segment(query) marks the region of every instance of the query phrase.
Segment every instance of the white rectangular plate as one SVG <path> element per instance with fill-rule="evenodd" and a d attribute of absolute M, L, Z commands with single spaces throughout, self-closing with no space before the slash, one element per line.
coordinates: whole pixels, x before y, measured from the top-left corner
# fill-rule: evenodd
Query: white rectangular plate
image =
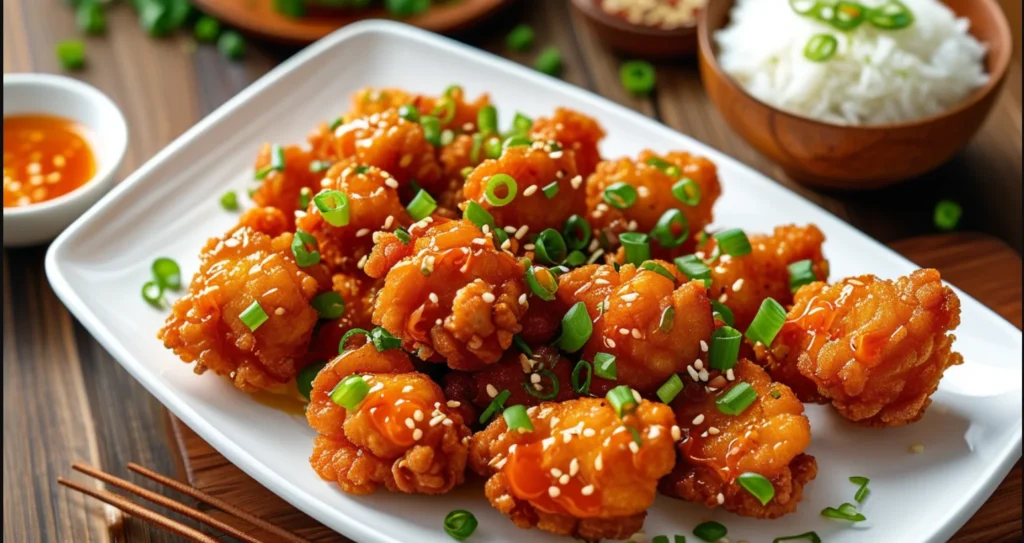
<path fill-rule="evenodd" d="M 177 258 L 188 278 L 196 269 L 198 251 L 206 239 L 228 230 L 238 217 L 219 208 L 218 197 L 229 187 L 243 192 L 251 182 L 251 164 L 259 143 L 302 141 L 309 128 L 346 110 L 349 93 L 365 86 L 393 86 L 435 94 L 457 81 L 471 94 L 488 91 L 503 113 L 520 110 L 534 116 L 549 114 L 556 106 L 570 106 L 599 119 L 610 134 L 602 146 L 605 156 L 633 155 L 644 148 L 686 150 L 709 157 L 718 165 L 725 195 L 716 208 L 717 223 L 763 232 L 780 223 L 815 223 L 825 232 L 834 278 L 868 272 L 891 278 L 908 273 L 916 266 L 840 220 L 718 151 L 588 92 L 438 36 L 395 23 L 369 22 L 347 27 L 318 42 L 269 73 L 172 143 L 88 212 L 51 245 L 45 265 L 50 282 L 67 307 L 135 378 L 224 456 L 275 493 L 328 526 L 358 541 L 451 542 L 441 527 L 445 513 L 458 508 L 473 510 L 481 524 L 472 541 L 566 541 L 535 531 L 523 532 L 489 506 L 477 482 L 441 498 L 381 493 L 366 497 L 348 496 L 316 476 L 307 463 L 314 434 L 303 418 L 260 405 L 212 374 L 198 378 L 154 337 L 165 315 L 142 302 L 139 290 L 156 255 Z M 963 317 L 956 345 L 968 362 L 947 372 L 931 412 L 919 423 L 903 429 L 872 430 L 855 427 L 824 408 L 809 407 L 819 471 L 798 513 L 773 521 L 757 521 L 659 496 L 645 524 L 645 534 L 688 534 L 701 521 L 711 517 L 728 525 L 731 540 L 768 541 L 775 537 L 815 530 L 831 543 L 862 541 L 944 541 L 975 512 L 1021 455 L 1021 332 L 962 292 Z M 862 508 L 869 520 L 853 528 L 818 517 L 821 508 L 852 500 L 851 475 L 870 476 L 872 493 Z M 927 446 L 922 454 L 907 454 L 915 442 Z"/>

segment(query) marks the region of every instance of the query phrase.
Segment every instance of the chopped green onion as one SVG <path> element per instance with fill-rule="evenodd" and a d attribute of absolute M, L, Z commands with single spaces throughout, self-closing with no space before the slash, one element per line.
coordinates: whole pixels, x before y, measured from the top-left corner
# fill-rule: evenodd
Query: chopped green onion
<path fill-rule="evenodd" d="M 105 14 L 101 5 L 94 1 L 84 1 L 78 4 L 75 13 L 76 24 L 80 30 L 88 34 L 96 35 L 103 34 L 106 29 L 106 23 Z"/>
<path fill-rule="evenodd" d="M 737 383 L 724 394 L 716 399 L 715 403 L 719 411 L 725 414 L 735 416 L 741 414 L 755 402 L 757 398 L 757 392 L 750 384 L 742 381 Z"/>
<path fill-rule="evenodd" d="M 534 40 L 534 31 L 532 27 L 526 24 L 520 24 L 513 28 L 506 37 L 506 44 L 508 48 L 514 51 L 524 51 L 532 47 Z"/>
<path fill-rule="evenodd" d="M 637 95 L 646 95 L 651 93 L 654 89 L 656 85 L 656 71 L 654 67 L 650 62 L 639 60 L 632 60 L 626 62 L 621 65 L 619 73 L 621 82 L 624 88 L 632 94 Z"/>
<path fill-rule="evenodd" d="M 832 35 L 823 33 L 812 36 L 806 45 L 804 51 L 805 58 L 814 62 L 825 62 L 832 58 L 836 53 L 838 49 L 838 40 Z"/>
<path fill-rule="evenodd" d="M 347 195 L 343 192 L 337 190 L 325 189 L 316 195 L 313 199 L 314 204 L 326 222 L 332 226 L 339 227 L 349 224 L 350 214 L 349 201 Z"/>
<path fill-rule="evenodd" d="M 617 380 L 617 373 L 616 356 L 607 353 L 599 352 L 594 355 L 594 371 L 595 375 L 601 378 L 609 380 Z"/>
<path fill-rule="evenodd" d="M 57 43 L 55 47 L 56 55 L 63 69 L 68 70 L 78 70 L 83 68 L 85 64 L 85 45 L 81 40 L 65 40 Z"/>
<path fill-rule="evenodd" d="M 399 241 L 404 245 L 408 245 L 411 241 L 411 236 L 408 231 L 403 228 L 399 227 L 394 232 L 394 234 Z"/>
<path fill-rule="evenodd" d="M 936 206 L 934 213 L 934 223 L 937 229 L 944 231 L 952 231 L 957 227 L 963 213 L 962 207 L 957 203 L 951 200 L 941 200 Z"/>
<path fill-rule="evenodd" d="M 240 320 L 249 328 L 251 332 L 255 332 L 261 325 L 269 319 L 269 317 L 258 301 L 254 301 L 251 305 L 244 310 L 242 312 L 239 316 Z"/>
<path fill-rule="evenodd" d="M 370 332 L 364 329 L 358 328 L 354 328 L 349 330 L 344 334 L 339 342 L 338 350 L 340 355 L 345 352 L 345 345 L 348 339 L 353 336 L 358 335 L 365 335 L 368 339 L 370 336 Z"/>
<path fill-rule="evenodd" d="M 719 250 L 732 257 L 741 257 L 751 253 L 752 249 L 748 238 L 742 229 L 730 229 L 712 235 L 718 243 Z"/>
<path fill-rule="evenodd" d="M 867 20 L 873 25 L 878 28 L 886 30 L 897 30 L 909 27 L 914 21 L 914 16 L 910 9 L 904 4 L 897 0 L 889 0 L 884 4 L 870 10 L 867 15 Z"/>
<path fill-rule="evenodd" d="M 486 423 L 494 414 L 504 409 L 504 404 L 512 394 L 509 390 L 505 389 L 498 393 L 498 394 L 491 402 L 481 415 L 479 419 L 479 423 L 482 424 Z"/>
<path fill-rule="evenodd" d="M 711 302 L 713 318 L 720 320 L 728 326 L 733 326 L 735 321 L 733 313 L 731 309 L 717 300 L 712 299 Z"/>
<path fill-rule="evenodd" d="M 176 290 L 180 289 L 182 284 L 180 267 L 173 259 L 166 257 L 161 257 L 154 260 L 151 266 L 151 270 L 156 281 L 163 289 L 172 290 Z"/>
<path fill-rule="evenodd" d="M 700 186 L 694 181 L 688 177 L 684 177 L 672 186 L 672 192 L 674 197 L 682 203 L 688 206 L 698 206 L 702 197 L 702 192 Z"/>
<path fill-rule="evenodd" d="M 147 281 L 142 288 L 142 296 L 147 303 L 159 309 L 163 309 L 163 299 L 164 289 L 157 281 Z"/>
<path fill-rule="evenodd" d="M 344 300 L 339 293 L 333 291 L 329 291 L 320 294 L 313 298 L 311 302 L 312 307 L 316 310 L 321 319 L 329 320 L 339 318 L 345 313 L 345 304 Z"/>
<path fill-rule="evenodd" d="M 495 137 L 493 137 L 485 141 L 484 145 L 485 155 L 490 159 L 498 159 L 502 154 L 503 147 L 501 140 Z"/>
<path fill-rule="evenodd" d="M 498 116 L 496 108 L 492 105 L 483 106 L 478 112 L 477 119 L 477 129 L 482 135 L 497 134 L 498 130 Z"/>
<path fill-rule="evenodd" d="M 619 239 L 621 244 L 624 248 L 626 262 L 638 266 L 650 259 L 650 247 L 647 234 L 632 232 L 627 232 L 619 235 Z"/>
<path fill-rule="evenodd" d="M 518 349 L 524 354 L 528 357 L 533 357 L 533 352 L 529 345 L 523 339 L 518 333 L 513 336 L 513 342 Z"/>
<path fill-rule="evenodd" d="M 791 541 L 807 541 L 810 543 L 822 543 L 822 540 L 816 532 L 812 531 L 796 535 L 779 537 L 774 539 L 772 543 L 783 543 Z"/>
<path fill-rule="evenodd" d="M 495 228 L 495 222 L 493 216 L 477 202 L 469 200 L 463 213 L 463 218 L 468 220 L 481 229 L 486 225 L 491 228 Z"/>
<path fill-rule="evenodd" d="M 683 244 L 689 236 L 689 227 L 687 217 L 678 209 L 672 208 L 665 211 L 663 215 L 658 220 L 650 235 L 658 242 L 660 246 L 666 249 L 672 249 Z M 674 231 L 679 230 L 678 236 Z"/>
<path fill-rule="evenodd" d="M 519 135 L 527 136 L 533 125 L 533 120 L 529 117 L 517 111 L 513 119 L 513 133 Z"/>
<path fill-rule="evenodd" d="M 420 113 L 418 109 L 410 104 L 402 105 L 398 110 L 399 116 L 403 119 L 407 121 L 416 123 L 420 122 Z"/>
<path fill-rule="evenodd" d="M 443 96 L 451 98 L 457 93 L 459 94 L 463 94 L 464 90 L 462 86 L 458 84 L 452 84 L 447 87 L 444 92 Z"/>
<path fill-rule="evenodd" d="M 729 326 L 725 326 L 715 330 L 712 335 L 710 349 L 709 347 L 711 367 L 718 370 L 725 371 L 734 367 L 738 359 L 738 355 L 741 343 L 742 336 L 739 331 Z"/>
<path fill-rule="evenodd" d="M 300 267 L 307 267 L 317 264 L 321 261 L 317 240 L 313 235 L 298 228 L 292 240 L 291 249 L 297 265 Z"/>
<path fill-rule="evenodd" d="M 305 2 L 302 0 L 274 0 L 273 4 L 275 11 L 291 18 L 299 18 L 305 16 Z"/>
<path fill-rule="evenodd" d="M 679 178 L 682 173 L 680 167 L 661 158 L 657 157 L 651 157 L 644 162 L 648 165 L 653 166 L 660 170 L 664 173 L 673 178 Z"/>
<path fill-rule="evenodd" d="M 842 31 L 849 31 L 855 29 L 864 21 L 869 10 L 866 6 L 857 2 L 846 0 L 841 0 L 833 7 L 830 19 L 826 22 L 835 28 Z"/>
<path fill-rule="evenodd" d="M 767 298 L 762 302 L 761 306 L 747 330 L 745 336 L 756 344 L 759 342 L 766 346 L 770 346 L 775 337 L 781 329 L 785 322 L 786 318 L 786 312 L 782 305 L 771 298 Z"/>
<path fill-rule="evenodd" d="M 563 61 L 562 55 L 558 48 L 554 46 L 550 46 L 542 51 L 535 61 L 534 64 L 535 69 L 550 76 L 556 76 L 562 71 Z"/>
<path fill-rule="evenodd" d="M 410 17 L 424 12 L 428 10 L 431 4 L 430 0 L 384 0 L 384 5 L 388 12 L 397 17 Z"/>
<path fill-rule="evenodd" d="M 343 407 L 348 410 L 354 410 L 365 398 L 369 393 L 370 387 L 362 375 L 350 375 L 338 383 L 338 384 L 330 393 L 331 400 L 336 404 Z"/>
<path fill-rule="evenodd" d="M 672 328 L 675 316 L 675 308 L 672 306 L 668 306 L 663 311 L 660 317 L 659 324 L 659 330 L 664 333 L 668 333 Z"/>
<path fill-rule="evenodd" d="M 302 187 L 300 190 L 299 196 L 297 204 L 297 209 L 305 211 L 308 207 L 312 198 L 312 190 L 308 187 Z"/>
<path fill-rule="evenodd" d="M 737 482 L 746 490 L 757 499 L 765 506 L 774 498 L 775 490 L 771 482 L 767 478 L 757 473 L 747 472 L 737 476 Z"/>
<path fill-rule="evenodd" d="M 535 252 L 537 259 L 543 263 L 554 265 L 560 264 L 567 256 L 567 247 L 565 241 L 560 233 L 556 229 L 548 228 L 541 232 L 535 241 Z"/>
<path fill-rule="evenodd" d="M 657 535 L 651 539 L 651 543 L 669 543 L 669 539 L 668 536 L 664 535 Z"/>
<path fill-rule="evenodd" d="M 639 446 L 643 446 L 642 439 L 639 432 L 636 428 L 627 425 L 626 428 L 629 432 L 634 442 Z"/>
<path fill-rule="evenodd" d="M 474 532 L 478 525 L 478 521 L 471 512 L 464 510 L 454 510 L 447 515 L 444 520 L 444 529 L 447 534 L 458 541 L 463 541 L 469 537 Z"/>
<path fill-rule="evenodd" d="M 430 114 L 438 118 L 442 125 L 447 125 L 453 121 L 457 112 L 457 105 L 453 99 L 447 96 L 445 96 L 439 100 L 436 106 L 431 110 Z"/>
<path fill-rule="evenodd" d="M 609 205 L 617 209 L 622 210 L 627 209 L 636 203 L 637 195 L 637 191 L 633 186 L 623 182 L 614 182 L 603 190 L 603 200 Z"/>
<path fill-rule="evenodd" d="M 631 388 L 626 385 L 621 385 L 612 389 L 607 393 L 606 398 L 614 409 L 617 415 L 621 418 L 626 414 L 632 411 L 638 406 L 638 402 L 634 396 Z"/>
<path fill-rule="evenodd" d="M 557 341 L 559 347 L 565 352 L 572 353 L 579 351 L 585 344 L 590 337 L 593 331 L 593 323 L 587 310 L 586 305 L 582 302 L 576 302 L 567 312 L 562 320 L 562 327 L 561 335 Z"/>
<path fill-rule="evenodd" d="M 670 404 L 683 389 L 683 383 L 678 374 L 673 374 L 669 379 L 658 388 L 656 394 L 661 401 L 666 404 Z"/>
<path fill-rule="evenodd" d="M 591 383 L 593 374 L 593 367 L 585 360 L 578 361 L 571 374 L 571 385 L 576 393 L 585 395 L 589 393 Z M 580 376 L 585 370 L 586 376 L 585 381 L 580 382 Z"/>
<path fill-rule="evenodd" d="M 339 116 L 334 119 L 328 126 L 330 132 L 335 132 L 339 127 L 343 125 L 344 121 L 343 117 Z"/>
<path fill-rule="evenodd" d="M 231 60 L 238 60 L 245 56 L 246 45 L 244 40 L 240 34 L 232 30 L 227 30 L 222 33 L 217 42 L 218 48 L 222 55 Z"/>
<path fill-rule="evenodd" d="M 505 409 L 502 414 L 507 424 L 508 430 L 515 430 L 523 432 L 532 432 L 534 428 L 524 405 L 513 405 Z"/>
<path fill-rule="evenodd" d="M 420 118 L 420 123 L 423 130 L 425 140 L 435 147 L 441 146 L 441 121 L 436 116 L 426 115 Z"/>
<path fill-rule="evenodd" d="M 319 160 L 315 160 L 310 163 L 309 170 L 312 173 L 322 173 L 328 171 L 333 164 L 332 162 L 328 161 Z"/>
<path fill-rule="evenodd" d="M 694 535 L 703 541 L 709 543 L 713 543 L 718 541 L 727 535 L 728 532 L 726 527 L 720 523 L 713 521 L 708 521 L 698 525 L 693 531 Z"/>
<path fill-rule="evenodd" d="M 674 262 L 678 270 L 686 276 L 690 281 L 699 280 L 704 281 L 705 287 L 709 287 L 712 281 L 712 275 L 711 270 L 698 256 L 690 254 L 675 258 Z"/>
<path fill-rule="evenodd" d="M 484 191 L 484 195 L 487 202 L 496 207 L 501 207 L 507 205 L 517 196 L 518 186 L 514 178 L 506 174 L 494 174 L 488 181 Z M 503 187 L 505 188 L 505 196 L 498 196 L 498 190 Z"/>
<path fill-rule="evenodd" d="M 392 335 L 384 327 L 376 327 L 370 332 L 369 336 L 371 341 L 378 352 L 382 352 L 388 350 L 401 348 L 401 340 Z"/>
<path fill-rule="evenodd" d="M 821 511 L 821 516 L 827 518 L 850 521 L 855 523 L 867 520 L 863 514 L 859 513 L 856 507 L 852 504 L 848 503 L 844 503 L 837 508 L 828 507 Z"/>
<path fill-rule="evenodd" d="M 817 279 L 813 269 L 813 262 L 808 259 L 795 262 L 788 265 L 787 269 L 789 276 L 789 284 L 791 292 L 796 292 L 801 286 L 815 282 Z"/>
<path fill-rule="evenodd" d="M 551 400 L 557 397 L 560 390 L 560 384 L 559 380 L 555 374 L 549 370 L 543 369 L 533 372 L 543 377 L 547 377 L 551 382 L 551 386 L 548 392 L 543 392 L 544 386 L 537 387 L 531 382 L 522 381 L 522 386 L 529 394 L 542 400 Z"/>
<path fill-rule="evenodd" d="M 533 140 L 526 136 L 518 135 L 514 135 L 505 139 L 502 143 L 502 148 L 507 149 L 513 147 L 529 147 L 533 144 Z"/>
<path fill-rule="evenodd" d="M 563 263 L 566 267 L 575 268 L 581 266 L 586 263 L 588 258 L 586 254 L 579 250 L 572 250 L 566 258 Z"/>
<path fill-rule="evenodd" d="M 848 479 L 853 483 L 859 486 L 859 487 L 855 495 L 855 501 L 859 503 L 863 502 L 869 492 L 868 486 L 871 480 L 866 477 L 860 476 L 852 476 Z"/>
<path fill-rule="evenodd" d="M 214 43 L 221 32 L 221 24 L 217 19 L 207 16 L 202 16 L 196 21 L 193 32 L 196 40 L 202 43 Z"/>
<path fill-rule="evenodd" d="M 640 269 L 654 272 L 668 279 L 674 283 L 676 281 L 676 277 L 667 269 L 656 262 L 651 260 L 647 260 L 640 267 Z"/>
<path fill-rule="evenodd" d="M 298 373 L 296 377 L 296 385 L 301 395 L 308 400 L 310 400 L 311 393 L 313 386 L 313 382 L 317 376 L 326 366 L 327 362 L 315 362 L 303 367 Z"/>
<path fill-rule="evenodd" d="M 769 394 L 772 398 L 776 399 L 780 399 L 782 395 L 780 391 L 776 389 L 772 389 Z"/>
<path fill-rule="evenodd" d="M 558 285 L 556 277 L 548 268 L 541 266 L 532 266 L 527 260 L 526 275 L 526 282 L 532 293 L 539 298 L 545 301 L 550 301 L 554 299 L 557 291 Z"/>
<path fill-rule="evenodd" d="M 366 165 L 358 165 L 353 168 L 354 173 L 358 175 L 364 175 L 370 171 L 370 166 Z"/>
<path fill-rule="evenodd" d="M 269 164 L 255 171 L 254 175 L 254 179 L 260 181 L 264 180 L 271 171 L 274 171 L 272 165 Z"/>
<path fill-rule="evenodd" d="M 557 195 L 559 191 L 559 186 L 557 182 L 553 182 L 546 186 L 542 189 L 546 198 L 551 199 Z"/>
<path fill-rule="evenodd" d="M 411 218 L 415 221 L 419 221 L 431 215 L 437 209 L 437 201 L 426 191 L 421 188 L 416 195 L 406 208 Z"/>

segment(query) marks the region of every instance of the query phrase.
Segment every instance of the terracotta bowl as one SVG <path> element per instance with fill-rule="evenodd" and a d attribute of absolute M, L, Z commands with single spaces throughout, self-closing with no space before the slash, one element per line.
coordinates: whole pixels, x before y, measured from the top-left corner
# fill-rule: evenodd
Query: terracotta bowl
<path fill-rule="evenodd" d="M 699 18 L 700 70 L 706 92 L 730 126 L 759 151 L 780 165 L 791 178 L 805 184 L 827 188 L 864 189 L 881 187 L 921 175 L 938 167 L 963 148 L 983 123 L 998 96 L 1012 56 L 1012 37 L 1007 19 L 995 0 L 942 0 L 959 16 L 970 20 L 970 32 L 988 47 L 986 68 L 991 80 L 958 105 L 938 115 L 899 124 L 860 126 L 844 126 L 825 123 L 786 112 L 760 101 L 745 91 L 720 68 L 716 58 L 717 48 L 712 37 L 716 31 L 726 26 L 735 0 L 711 0 Z"/>
<path fill-rule="evenodd" d="M 606 12 L 593 0 L 571 0 L 575 11 L 581 15 L 602 41 L 618 51 L 643 58 L 658 59 L 673 58 L 693 54 L 697 49 L 697 29 L 696 21 L 693 25 L 670 30 L 654 28 L 633 24 Z"/>

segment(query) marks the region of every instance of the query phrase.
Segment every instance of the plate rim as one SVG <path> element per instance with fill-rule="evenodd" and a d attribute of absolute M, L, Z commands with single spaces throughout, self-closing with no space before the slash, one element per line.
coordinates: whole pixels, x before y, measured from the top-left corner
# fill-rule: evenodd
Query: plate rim
<path fill-rule="evenodd" d="M 806 198 L 711 145 L 681 133 L 637 112 L 583 88 L 543 75 L 504 58 L 403 23 L 381 20 L 368 20 L 347 25 L 305 48 L 252 83 L 175 139 L 132 173 L 63 232 L 48 248 L 45 259 L 45 272 L 55 294 L 98 342 L 151 394 L 235 465 L 280 497 L 329 527 L 344 526 L 343 534 L 354 539 L 402 543 L 353 517 L 339 513 L 257 460 L 215 426 L 208 422 L 170 388 L 147 375 L 145 369 L 88 306 L 72 287 L 61 266 L 63 251 L 91 224 L 92 220 L 120 201 L 133 186 L 145 180 L 153 170 L 187 146 L 191 140 L 220 121 L 271 84 L 285 77 L 308 61 L 337 47 L 340 43 L 366 34 L 395 35 L 481 63 L 488 64 L 538 86 L 552 88 L 616 114 L 645 129 L 672 138 L 696 141 L 717 153 L 715 160 L 745 170 L 762 190 L 784 192 L 832 218 L 851 235 L 872 243 L 905 266 L 919 267 L 908 259 Z M 920 541 L 930 543 L 944 542 L 964 525 L 989 498 L 1021 456 L 1023 415 L 1015 421 L 1016 430 L 1003 448 L 997 449 L 998 460 L 992 462 L 969 492 L 961 493 L 962 498 L 953 503 L 954 512 Z M 954 287 L 958 294 L 973 301 L 1010 332 L 1020 335 L 1021 331 L 987 306 Z"/>

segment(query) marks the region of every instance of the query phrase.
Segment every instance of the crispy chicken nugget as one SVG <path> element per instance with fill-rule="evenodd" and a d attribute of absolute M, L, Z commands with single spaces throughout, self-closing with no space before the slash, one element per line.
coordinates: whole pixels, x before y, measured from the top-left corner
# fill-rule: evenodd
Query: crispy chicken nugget
<path fill-rule="evenodd" d="M 345 119 L 349 120 L 381 113 L 398 108 L 405 105 L 414 103 L 417 97 L 405 90 L 394 88 L 375 88 L 367 87 L 353 93 L 350 100 L 350 110 L 345 114 Z"/>
<path fill-rule="evenodd" d="M 721 256 L 710 265 L 712 272 L 712 282 L 709 292 L 711 298 L 720 301 L 733 312 L 735 319 L 735 328 L 742 331 L 747 329 L 765 299 L 772 298 L 784 306 L 791 305 L 793 297 L 790 287 L 788 266 L 798 261 L 811 260 L 814 274 L 821 280 L 827 279 L 829 271 L 828 262 L 821 252 L 825 237 L 815 225 L 801 226 L 787 225 L 776 227 L 771 235 L 751 234 L 748 238 L 753 252 L 741 257 Z M 714 252 L 716 245 L 714 238 L 710 238 L 706 246 L 697 251 L 697 257 L 706 258 Z"/>
<path fill-rule="evenodd" d="M 917 421 L 922 417 L 946 369 L 963 362 L 962 355 L 951 350 L 955 337 L 950 333 L 960 324 L 960 301 L 952 289 L 942 283 L 939 271 L 925 268 L 891 282 L 869 275 L 849 278 L 835 284 L 813 283 L 799 289 L 784 326 L 771 346 L 768 366 L 774 377 L 786 383 L 796 380 L 794 388 L 815 390 L 817 396 L 803 399 L 828 401 L 847 419 L 869 426 L 882 427 L 900 426 Z"/>
<path fill-rule="evenodd" d="M 686 371 L 686 367 L 705 356 L 700 347 L 701 342 L 709 339 L 714 329 L 710 302 L 702 282 L 680 282 L 677 274 L 675 282 L 654 271 L 639 269 L 630 264 L 623 265 L 617 272 L 611 264 L 582 266 L 561 276 L 556 294 L 562 314 L 575 303 L 583 301 L 593 322 L 593 331 L 582 351 L 582 359 L 593 361 L 598 353 L 607 353 L 616 357 L 618 384 L 626 384 L 644 394 L 651 394 L 672 375 Z M 674 266 L 663 261 L 659 264 L 667 270 L 675 270 Z M 602 379 L 595 377 L 595 383 L 602 383 Z"/>
<path fill-rule="evenodd" d="M 645 149 L 636 160 L 624 158 L 602 162 L 587 180 L 587 198 L 588 218 L 595 230 L 601 230 L 612 247 L 618 246 L 618 235 L 627 231 L 651 232 L 665 214 L 673 210 L 680 210 L 686 219 L 689 234 L 697 234 L 713 221 L 713 206 L 722 193 L 716 167 L 710 160 L 683 152 L 673 152 L 666 155 L 658 155 Z M 673 227 L 672 235 L 684 241 L 678 245 L 663 246 L 652 237 L 651 244 L 652 252 L 656 257 L 667 259 L 694 251 L 695 241 L 678 227 Z M 699 189 L 700 195 L 697 205 L 691 206 L 679 200 L 673 193 L 673 186 L 685 178 L 691 179 Z M 613 200 L 614 206 L 606 199 L 605 190 L 617 183 L 625 183 L 636 191 L 636 201 L 622 210 L 626 202 Z M 679 172 L 667 172 L 647 161 L 661 161 L 677 168 Z"/>
<path fill-rule="evenodd" d="M 294 225 L 294 212 L 299 209 L 300 194 L 304 188 L 315 192 L 319 185 L 319 175 L 310 172 L 311 157 L 310 153 L 298 146 L 285 146 L 280 149 L 284 160 L 283 169 L 271 169 L 273 162 L 273 146 L 266 142 L 258 153 L 254 166 L 255 171 L 264 175 L 258 189 L 253 193 L 252 198 L 257 205 L 264 207 L 274 207 L 284 212 L 289 225 Z"/>
<path fill-rule="evenodd" d="M 306 412 L 308 421 L 320 434 L 315 440 L 310 462 L 315 471 L 325 480 L 337 482 L 344 492 L 358 494 L 369 494 L 384 485 L 389 491 L 424 494 L 442 494 L 463 482 L 468 452 L 469 431 L 458 414 L 451 412 L 439 387 L 427 376 L 413 371 L 406 354 L 398 348 L 379 352 L 371 343 L 334 358 L 314 379 L 310 405 Z M 354 410 L 348 410 L 331 400 L 331 393 L 342 380 L 357 374 L 369 385 L 369 392 Z"/>
<path fill-rule="evenodd" d="M 815 477 L 817 470 L 815 458 L 802 453 L 810 444 L 810 426 L 802 404 L 788 387 L 772 382 L 765 371 L 750 361 L 740 360 L 732 370 L 731 380 L 723 376 L 724 385 L 709 393 L 705 384 L 685 377 L 686 387 L 672 404 L 683 437 L 676 466 L 672 473 L 660 482 L 659 490 L 666 495 L 704 504 L 710 508 L 720 507 L 740 515 L 761 518 L 775 518 L 793 512 L 802 498 L 803 486 Z M 737 415 L 725 414 L 715 404 L 735 386 L 744 386 L 744 382 L 758 395 L 751 405 Z M 760 475 L 769 480 L 774 488 L 774 497 L 764 505 L 736 481 L 738 476 L 749 473 Z"/>
<path fill-rule="evenodd" d="M 504 150 L 500 158 L 487 160 L 474 169 L 465 182 L 463 193 L 465 199 L 475 201 L 491 213 L 498 227 L 510 226 L 518 229 L 524 226 L 531 232 L 538 233 L 550 227 L 562 231 L 567 219 L 574 214 L 583 215 L 585 211 L 585 194 L 582 184 L 583 178 L 577 174 L 571 152 L 561 150 L 553 151 L 539 143 L 532 147 L 522 146 L 510 147 Z M 486 195 L 491 178 L 499 174 L 505 174 L 515 179 L 516 193 L 511 201 L 501 206 L 493 205 Z M 558 188 L 557 193 L 548 198 L 543 189 L 554 183 Z M 506 198 L 508 187 L 500 187 L 493 192 L 499 198 Z"/>
<path fill-rule="evenodd" d="M 440 119 L 442 128 L 450 128 L 469 133 L 476 132 L 479 111 L 490 104 L 489 94 L 482 94 L 472 101 L 468 101 L 466 94 L 463 88 L 459 86 L 450 86 L 443 95 L 436 97 L 421 95 L 416 97 L 413 103 L 422 115 L 431 115 Z"/>
<path fill-rule="evenodd" d="M 525 268 L 511 253 L 495 248 L 493 234 L 485 234 L 469 220 L 425 219 L 410 228 L 411 240 L 405 244 L 393 234 L 381 234 L 365 267 L 366 274 L 374 278 L 384 278 L 384 285 L 375 301 L 373 321 L 403 341 L 403 347 L 425 361 L 446 362 L 453 369 L 476 370 L 498 361 L 520 329 L 519 321 L 527 308 L 524 281 Z"/>
<path fill-rule="evenodd" d="M 248 391 L 279 390 L 301 370 L 318 315 L 309 303 L 317 293 L 330 287 L 325 273 L 320 267 L 298 268 L 291 254 L 291 234 L 283 234 L 273 238 L 245 224 L 264 224 L 276 229 L 284 219 L 276 209 L 265 208 L 245 214 L 242 224 L 223 237 L 209 240 L 200 255 L 200 266 L 189 287 L 188 293 L 176 301 L 158 337 L 185 362 L 195 362 L 195 372 L 200 374 L 211 368 L 217 374 L 228 376 L 238 388 Z M 256 302 L 267 317 L 255 330 L 241 320 L 241 314 L 251 308 Z"/>
<path fill-rule="evenodd" d="M 642 401 L 634 411 L 620 418 L 605 399 L 582 398 L 558 403 L 546 403 L 527 409 L 533 431 L 509 430 L 505 419 L 499 415 L 485 430 L 474 435 L 470 442 L 470 466 L 476 473 L 489 477 L 484 490 L 492 505 L 524 529 L 535 527 L 549 532 L 590 540 L 605 539 L 625 539 L 640 530 L 648 508 L 655 498 L 657 481 L 671 470 L 675 460 L 674 441 L 679 435 L 671 409 L 664 404 Z"/>
<path fill-rule="evenodd" d="M 598 146 L 605 135 L 605 131 L 596 120 L 583 114 L 567 108 L 558 108 L 552 116 L 538 118 L 533 125 L 530 132 L 532 138 L 543 142 L 550 141 L 556 141 L 564 148 L 572 151 L 575 159 L 577 172 L 585 178 L 594 172 L 601 158 Z"/>
<path fill-rule="evenodd" d="M 347 221 L 343 225 L 336 226 L 326 219 L 312 199 L 304 213 L 300 213 L 296 222 L 297 228 L 313 235 L 316 239 L 321 258 L 332 271 L 350 274 L 358 273 L 358 263 L 369 256 L 377 231 L 389 231 L 402 227 L 408 227 L 412 222 L 398 195 L 398 182 L 388 173 L 376 167 L 355 165 L 348 161 L 342 161 L 331 168 L 320 185 L 323 191 L 337 191 L 345 194 L 348 211 Z"/>
<path fill-rule="evenodd" d="M 372 317 L 373 304 L 376 294 L 384 282 L 371 279 L 360 273 L 350 275 L 338 273 L 332 276 L 332 290 L 341 295 L 345 305 L 344 314 L 339 318 L 321 322 L 316 328 L 307 355 L 310 360 L 329 360 L 338 354 L 340 341 L 346 332 L 354 328 L 369 330 L 373 328 Z"/>

